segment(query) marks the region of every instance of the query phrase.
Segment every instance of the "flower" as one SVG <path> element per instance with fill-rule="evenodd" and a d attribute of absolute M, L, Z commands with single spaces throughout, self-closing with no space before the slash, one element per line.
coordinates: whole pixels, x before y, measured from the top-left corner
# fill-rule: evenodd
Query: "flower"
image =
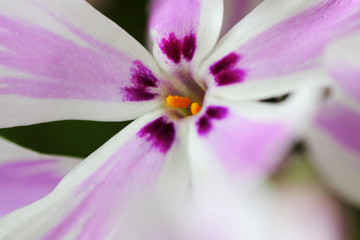
<path fill-rule="evenodd" d="M 314 99 L 313 95 L 300 91 L 305 83 L 316 81 L 317 74 L 321 72 L 319 57 L 323 54 L 325 45 L 334 39 L 357 29 L 353 21 L 358 19 L 359 0 L 296 1 L 266 0 L 235 26 L 217 43 L 222 17 L 222 0 L 157 0 L 152 3 L 149 25 L 149 37 L 154 57 L 122 30 L 82 1 L 66 0 L 25 0 L 11 1 L 0 0 L 0 22 L 0 110 L 2 114 L 0 125 L 4 127 L 64 119 L 80 119 L 118 121 L 140 117 L 91 155 L 66 176 L 51 194 L 37 202 L 14 212 L 0 220 L 0 238 L 21 239 L 27 238 L 62 239 L 66 237 L 92 239 L 119 238 L 124 239 L 135 218 L 149 205 L 157 209 L 175 209 L 187 199 L 202 203 L 216 194 L 236 189 L 241 185 L 242 195 L 246 195 L 248 186 L 267 177 L 276 167 L 306 122 Z M 294 94 L 282 104 L 271 104 L 258 101 L 290 93 Z M 161 219 L 160 212 L 156 211 L 155 220 Z M 159 200 L 162 208 L 155 207 Z"/>
<path fill-rule="evenodd" d="M 331 90 L 328 97 L 316 116 L 313 125 L 308 134 L 309 146 L 311 147 L 312 159 L 319 172 L 324 178 L 329 186 L 337 193 L 353 204 L 359 205 L 360 201 L 360 195 L 358 188 L 360 181 L 359 173 L 360 135 L 360 90 L 359 86 L 360 72 L 360 49 L 358 45 L 360 38 L 359 32 L 341 39 L 331 44 L 328 49 L 326 56 L 326 63 L 324 67 L 327 75 L 324 77 L 328 79 Z"/>

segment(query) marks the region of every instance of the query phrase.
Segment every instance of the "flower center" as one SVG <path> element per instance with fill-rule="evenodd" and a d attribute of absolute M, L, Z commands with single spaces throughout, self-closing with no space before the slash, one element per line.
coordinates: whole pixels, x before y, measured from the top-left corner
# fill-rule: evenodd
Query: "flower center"
<path fill-rule="evenodd" d="M 191 112 L 191 115 L 196 115 L 199 111 L 200 113 L 201 108 L 198 102 L 191 102 L 191 101 L 188 97 L 184 97 L 178 96 L 169 95 L 165 100 L 166 100 L 166 105 L 169 107 L 178 108 L 182 109 L 180 111 L 183 115 L 188 116 L 189 116 Z"/>

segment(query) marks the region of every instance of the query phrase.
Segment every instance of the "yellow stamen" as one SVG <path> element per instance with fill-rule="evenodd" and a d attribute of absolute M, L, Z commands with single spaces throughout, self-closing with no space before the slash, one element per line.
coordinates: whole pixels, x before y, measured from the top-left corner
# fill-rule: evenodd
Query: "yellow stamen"
<path fill-rule="evenodd" d="M 195 115 L 201 111 L 201 107 L 200 106 L 197 102 L 193 102 L 190 107 L 190 108 L 192 115 Z"/>
<path fill-rule="evenodd" d="M 189 98 L 188 97 L 184 97 L 176 96 L 169 95 L 166 99 L 167 106 L 170 106 L 180 108 L 187 108 L 190 104 L 191 102 Z"/>

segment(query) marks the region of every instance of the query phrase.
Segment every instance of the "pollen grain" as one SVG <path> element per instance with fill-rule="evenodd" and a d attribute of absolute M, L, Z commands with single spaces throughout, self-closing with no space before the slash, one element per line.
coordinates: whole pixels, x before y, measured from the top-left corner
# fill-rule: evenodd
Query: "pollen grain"
<path fill-rule="evenodd" d="M 167 106 L 170 106 L 178 108 L 186 108 L 190 106 L 191 101 L 188 97 L 184 97 L 176 96 L 169 95 L 166 99 L 166 102 Z"/>
<path fill-rule="evenodd" d="M 200 107 L 199 103 L 195 102 L 193 102 L 190 107 L 190 108 L 192 115 L 195 115 L 201 111 L 201 107 Z"/>

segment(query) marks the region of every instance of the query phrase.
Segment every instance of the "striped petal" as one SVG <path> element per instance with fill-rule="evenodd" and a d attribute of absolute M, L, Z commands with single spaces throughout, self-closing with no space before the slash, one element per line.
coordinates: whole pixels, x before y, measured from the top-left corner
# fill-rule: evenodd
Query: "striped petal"
<path fill-rule="evenodd" d="M 333 102 L 328 104 L 320 111 L 317 117 L 313 128 L 310 130 L 308 138 L 311 149 L 312 159 L 320 174 L 327 182 L 330 187 L 347 200 L 358 205 L 360 204 L 360 195 L 358 188 L 360 181 L 360 131 L 360 111 L 356 111 L 340 103 Z"/>
<path fill-rule="evenodd" d="M 359 86 L 360 80 L 360 48 L 358 44 L 360 38 L 360 34 L 352 35 L 334 43 L 329 49 L 327 57 L 327 69 L 333 83 L 331 98 L 322 108 L 317 115 L 315 119 L 313 128 L 309 132 L 308 140 L 310 144 L 313 162 L 318 168 L 319 172 L 327 182 L 330 187 L 347 200 L 358 205 L 360 204 L 360 195 L 358 188 L 360 181 L 360 105 L 360 90 Z"/>
<path fill-rule="evenodd" d="M 152 0 L 149 24 L 149 37 L 152 42 L 153 54 L 163 68 L 180 75 L 184 73 L 184 69 L 190 69 L 194 66 L 198 65 L 201 60 L 208 54 L 215 44 L 219 35 L 221 27 L 223 14 L 223 0 L 184 0 L 180 1 L 174 0 Z"/>
<path fill-rule="evenodd" d="M 298 1 L 270 0 L 264 2 L 239 23 L 219 42 L 211 56 L 207 59 L 198 75 L 209 74 L 206 83 L 209 87 L 216 87 L 218 96 L 234 99 L 245 98 L 265 98 L 284 93 L 295 89 L 305 81 L 320 82 L 324 79 L 315 74 L 320 74 L 320 58 L 324 53 L 324 49 L 330 41 L 356 30 L 360 29 L 360 0 L 324 0 L 308 1 L 304 0 Z"/>
<path fill-rule="evenodd" d="M 2 114 L 0 126 L 5 127 L 65 119 L 83 119 L 113 121 L 131 119 L 143 114 L 160 105 L 157 99 L 161 94 L 161 75 L 152 57 L 143 47 L 124 31 L 97 11 L 84 1 L 78 0 L 22 0 L 12 1 L 0 0 L 0 110 Z"/>
<path fill-rule="evenodd" d="M 52 156 L 39 154 L 23 148 L 1 138 L 0 139 L 0 197 L 0 217 L 1 217 L 17 209 L 32 203 L 44 197 L 51 192 L 66 174 L 78 164 L 81 160 L 72 158 Z"/>
<path fill-rule="evenodd" d="M 0 238 L 5 239 L 124 239 L 135 239 L 128 236 L 142 231 L 140 222 L 150 218 L 155 224 L 161 210 L 165 209 L 176 196 L 184 194 L 182 189 L 188 184 L 182 170 L 185 164 L 181 165 L 182 154 L 176 149 L 180 149 L 178 139 L 182 131 L 166 118 L 159 113 L 151 113 L 135 121 L 81 163 L 69 174 L 64 179 L 50 195 L 35 203 L 10 214 L 0 220 Z M 157 189 L 167 189 L 171 191 L 164 202 L 158 201 Z M 176 172 L 171 171 L 177 165 Z M 150 227 L 149 223 L 143 228 Z"/>

